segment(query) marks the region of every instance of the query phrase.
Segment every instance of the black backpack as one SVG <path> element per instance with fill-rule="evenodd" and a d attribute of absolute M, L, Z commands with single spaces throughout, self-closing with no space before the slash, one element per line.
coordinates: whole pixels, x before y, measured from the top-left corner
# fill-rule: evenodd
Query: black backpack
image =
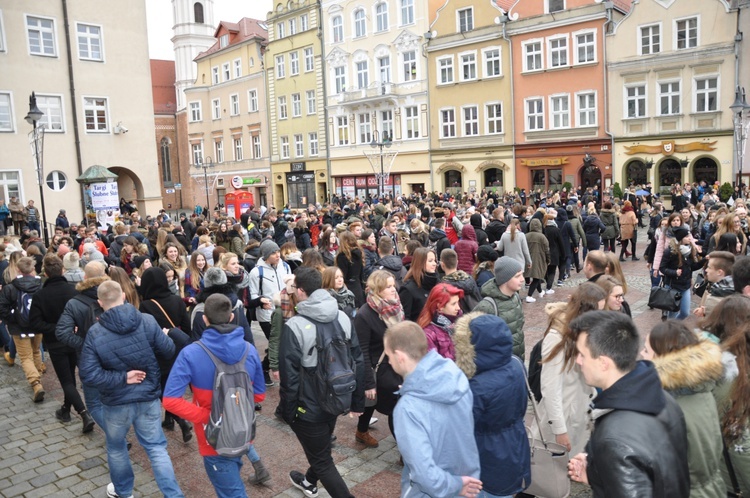
<path fill-rule="evenodd" d="M 337 318 L 328 323 L 323 323 L 304 317 L 316 325 L 316 343 L 314 347 L 317 351 L 318 359 L 315 369 L 313 382 L 317 399 L 323 411 L 336 416 L 350 412 L 353 394 L 357 386 L 355 370 L 355 363 L 350 350 L 351 341 L 347 340 L 343 329 Z M 311 349 L 308 355 L 313 354 Z"/>
<path fill-rule="evenodd" d="M 532 392 L 537 402 L 541 402 L 542 398 L 541 388 L 542 358 L 542 345 L 544 338 L 543 336 L 534 346 L 531 351 L 529 358 L 528 379 Z"/>
<path fill-rule="evenodd" d="M 83 294 L 78 294 L 72 298 L 84 304 L 89 309 L 85 316 L 83 324 L 76 324 L 78 331 L 75 333 L 84 339 L 88 331 L 95 323 L 97 323 L 100 316 L 104 311 L 99 304 L 97 300 Z"/>
<path fill-rule="evenodd" d="M 17 297 L 16 308 L 14 311 L 15 322 L 22 328 L 24 332 L 28 332 L 30 327 L 30 309 L 32 302 L 33 294 L 17 289 L 16 290 Z"/>

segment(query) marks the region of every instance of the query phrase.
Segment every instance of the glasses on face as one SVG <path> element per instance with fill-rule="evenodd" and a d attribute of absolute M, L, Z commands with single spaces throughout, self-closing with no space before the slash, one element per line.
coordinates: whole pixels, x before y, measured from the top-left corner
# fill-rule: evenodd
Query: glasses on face
<path fill-rule="evenodd" d="M 619 300 L 624 301 L 624 294 L 618 294 L 613 296 L 616 300 Z"/>

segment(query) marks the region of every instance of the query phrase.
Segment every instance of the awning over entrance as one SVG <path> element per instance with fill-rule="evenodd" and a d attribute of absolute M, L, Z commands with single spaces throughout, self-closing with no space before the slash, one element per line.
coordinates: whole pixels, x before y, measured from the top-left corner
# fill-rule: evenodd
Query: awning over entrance
<path fill-rule="evenodd" d="M 76 178 L 76 181 L 81 184 L 100 183 L 116 180 L 119 176 L 105 167 L 100 165 L 93 165 L 86 169 L 83 174 Z"/>

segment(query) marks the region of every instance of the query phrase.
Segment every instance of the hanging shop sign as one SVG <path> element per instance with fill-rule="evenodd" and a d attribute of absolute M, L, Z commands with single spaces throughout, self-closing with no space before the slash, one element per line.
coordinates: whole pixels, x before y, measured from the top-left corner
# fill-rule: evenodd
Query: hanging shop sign
<path fill-rule="evenodd" d="M 696 151 L 712 151 L 716 149 L 715 145 L 718 141 L 708 142 L 694 142 L 679 144 L 672 140 L 662 141 L 660 145 L 648 145 L 642 144 L 631 146 L 624 146 L 625 150 L 625 154 L 629 155 L 640 154 L 662 154 L 665 156 L 669 156 L 675 153 L 680 153 Z"/>
<path fill-rule="evenodd" d="M 550 158 L 530 159 L 521 159 L 521 165 L 533 167 L 538 166 L 557 166 L 561 165 L 568 164 L 568 157 L 554 157 Z"/>

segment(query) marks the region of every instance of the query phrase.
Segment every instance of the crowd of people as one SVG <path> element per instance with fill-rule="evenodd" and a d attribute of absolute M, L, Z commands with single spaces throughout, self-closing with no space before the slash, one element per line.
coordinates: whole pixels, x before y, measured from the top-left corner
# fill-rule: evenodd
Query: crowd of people
<path fill-rule="evenodd" d="M 626 189 L 621 199 L 597 188 L 497 195 L 485 192 L 458 199 L 437 193 L 370 201 L 339 199 L 302 209 L 251 207 L 238 219 L 199 208 L 174 220 L 165 212 L 143 218 L 131 204 L 122 219 L 110 227 L 70 223 L 62 210 L 47 246 L 32 219 L 22 218 L 0 245 L 0 330 L 6 363 L 22 367 L 35 403 L 45 400 L 43 352 L 48 354 L 65 396 L 54 417 L 67 424 L 76 411 L 87 434 L 98 424 L 105 434 L 111 481 L 108 497 L 131 497 L 134 483 L 126 436 L 131 427 L 149 456 L 156 481 L 165 496 L 182 496 L 166 447 L 165 430 L 180 429 L 184 443 L 196 438 L 208 477 L 220 497 L 248 496 L 239 472 L 243 456 L 220 456 L 207 438 L 206 427 L 212 402 L 215 361 L 243 365 L 252 383 L 254 410 L 261 410 L 267 388 L 279 387 L 280 402 L 274 414 L 290 425 L 311 464 L 305 472 L 293 471 L 288 478 L 305 496 L 316 498 L 320 482 L 333 498 L 353 496 L 332 461 L 331 446 L 336 420 L 316 386 L 320 334 L 341 334 L 357 381 L 347 411 L 358 419 L 353 439 L 368 448 L 380 445 L 368 427 L 384 416 L 403 456 L 402 496 L 509 497 L 523 492 L 533 480 L 525 417 L 530 399 L 538 403 L 542 423 L 532 427 L 533 435 L 563 445 L 570 454 L 570 479 L 590 484 L 596 497 L 618 490 L 617 496 L 721 496 L 732 486 L 722 452 L 725 447 L 744 493 L 750 493 L 750 298 L 750 258 L 745 258 L 749 229 L 742 197 L 721 204 L 708 186 L 682 186 L 671 214 L 650 190 Z M 681 308 L 648 333 L 639 334 L 632 320 L 622 263 L 628 256 L 635 262 L 638 227 L 647 229 L 646 265 L 652 281 L 682 292 Z M 545 297 L 549 325 L 538 345 L 526 355 L 524 306 Z M 249 485 L 267 484 L 273 474 L 251 443 L 246 454 L 254 469 Z M 574 270 L 587 278 L 564 303 L 552 298 Z M 263 351 L 255 349 L 253 321 L 269 342 Z M 524 358 L 536 383 L 534 399 L 527 393 Z M 699 330 L 690 330 L 681 320 L 692 314 L 701 318 Z M 701 292 L 701 303 L 691 310 L 691 289 Z"/>

